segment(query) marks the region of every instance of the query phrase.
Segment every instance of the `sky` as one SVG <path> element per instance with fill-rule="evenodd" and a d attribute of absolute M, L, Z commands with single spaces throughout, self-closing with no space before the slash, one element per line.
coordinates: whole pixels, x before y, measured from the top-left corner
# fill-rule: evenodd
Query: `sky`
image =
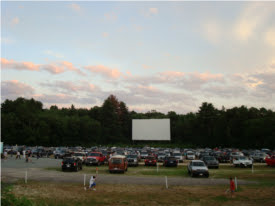
<path fill-rule="evenodd" d="M 42 102 L 45 109 L 55 104 L 59 107 L 69 107 L 73 104 L 77 108 L 89 108 L 102 105 L 104 100 L 111 94 L 115 95 L 119 100 L 125 102 L 129 109 L 141 112 L 156 110 L 162 112 L 175 111 L 181 114 L 196 112 L 203 102 L 209 102 L 219 109 L 244 105 L 248 107 L 265 108 L 275 110 L 275 2 L 136 2 L 23 2 L 5 2 L 1 1 L 1 103 L 8 99 L 13 100 L 19 97 L 32 98 Z"/>

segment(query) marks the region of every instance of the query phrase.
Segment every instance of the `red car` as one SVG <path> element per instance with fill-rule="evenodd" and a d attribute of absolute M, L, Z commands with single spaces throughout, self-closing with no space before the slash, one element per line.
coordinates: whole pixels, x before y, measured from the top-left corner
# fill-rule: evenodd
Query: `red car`
<path fill-rule="evenodd" d="M 149 165 L 156 166 L 157 165 L 157 161 L 155 157 L 153 156 L 148 156 L 147 158 L 146 156 L 144 163 L 145 161 L 145 166 L 151 166 Z"/>
<path fill-rule="evenodd" d="M 100 165 L 104 164 L 106 157 L 100 152 L 91 152 L 87 154 L 86 165 L 86 166 L 91 165 Z"/>
<path fill-rule="evenodd" d="M 265 160 L 266 164 L 269 166 L 275 166 L 275 155 L 274 155 L 270 157 L 266 157 Z"/>

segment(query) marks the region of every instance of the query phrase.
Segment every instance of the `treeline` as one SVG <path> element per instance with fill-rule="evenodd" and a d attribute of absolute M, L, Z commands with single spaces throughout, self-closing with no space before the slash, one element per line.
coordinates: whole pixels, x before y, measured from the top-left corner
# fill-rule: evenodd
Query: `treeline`
<path fill-rule="evenodd" d="M 132 119 L 170 118 L 171 122 L 171 144 L 176 146 L 187 145 L 197 147 L 217 147 L 260 148 L 265 147 L 275 149 L 275 112 L 262 108 L 248 108 L 244 106 L 218 110 L 210 103 L 203 102 L 197 113 L 179 114 L 171 110 L 166 114 L 158 112 L 154 110 L 146 113 L 138 113 L 134 111 L 129 111 L 125 103 L 117 99 L 114 95 L 110 95 L 104 102 L 101 107 L 96 106 L 89 109 L 76 109 L 73 105 L 69 108 L 59 108 L 56 106 L 52 106 L 48 109 L 43 109 L 43 104 L 33 99 L 18 98 L 14 101 L 10 100 L 5 100 L 1 105 L 2 140 L 5 144 L 57 146 L 70 146 L 81 145 L 83 146 L 121 144 L 132 144 L 131 138 L 132 128 Z"/>

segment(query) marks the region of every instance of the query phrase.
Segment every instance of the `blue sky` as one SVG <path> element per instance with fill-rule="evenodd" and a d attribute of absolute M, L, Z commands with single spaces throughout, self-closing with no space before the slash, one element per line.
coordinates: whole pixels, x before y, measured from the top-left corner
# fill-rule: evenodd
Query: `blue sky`
<path fill-rule="evenodd" d="M 90 107 L 101 104 L 111 93 L 126 103 L 131 110 L 146 111 L 154 109 L 164 112 L 173 110 L 182 113 L 196 111 L 203 101 L 211 102 L 217 107 L 225 106 L 227 108 L 243 105 L 274 109 L 275 77 L 275 2 L 102 2 L 1 2 L 1 81 L 2 101 L 22 96 L 42 101 L 45 107 L 52 105 L 67 107 L 73 104 L 77 107 Z"/>

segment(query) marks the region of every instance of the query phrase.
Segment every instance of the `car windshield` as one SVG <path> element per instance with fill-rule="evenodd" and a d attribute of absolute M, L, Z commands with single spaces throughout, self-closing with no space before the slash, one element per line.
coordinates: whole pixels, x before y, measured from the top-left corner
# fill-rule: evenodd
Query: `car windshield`
<path fill-rule="evenodd" d="M 149 154 L 145 152 L 141 152 L 142 155 L 147 155 Z"/>
<path fill-rule="evenodd" d="M 137 155 L 128 155 L 127 158 L 137 158 Z"/>
<path fill-rule="evenodd" d="M 193 164 L 191 165 L 196 166 L 205 166 L 203 162 L 193 162 Z"/>
<path fill-rule="evenodd" d="M 240 156 L 239 159 L 242 160 L 247 160 L 247 158 L 243 156 Z"/>
<path fill-rule="evenodd" d="M 168 160 L 176 160 L 175 157 L 169 157 Z"/>
<path fill-rule="evenodd" d="M 84 156 L 84 154 L 80 153 L 74 153 L 74 156 Z"/>
<path fill-rule="evenodd" d="M 121 164 L 122 163 L 122 159 L 116 158 L 112 158 L 111 161 L 113 164 Z"/>
<path fill-rule="evenodd" d="M 179 153 L 173 153 L 173 156 L 181 156 L 181 154 Z"/>
<path fill-rule="evenodd" d="M 194 153 L 192 152 L 187 152 L 187 155 L 194 155 Z"/>
<path fill-rule="evenodd" d="M 205 160 L 215 160 L 215 158 L 210 156 L 209 157 L 205 157 Z"/>
<path fill-rule="evenodd" d="M 100 156 L 100 154 L 98 153 L 89 153 L 88 156 Z"/>

